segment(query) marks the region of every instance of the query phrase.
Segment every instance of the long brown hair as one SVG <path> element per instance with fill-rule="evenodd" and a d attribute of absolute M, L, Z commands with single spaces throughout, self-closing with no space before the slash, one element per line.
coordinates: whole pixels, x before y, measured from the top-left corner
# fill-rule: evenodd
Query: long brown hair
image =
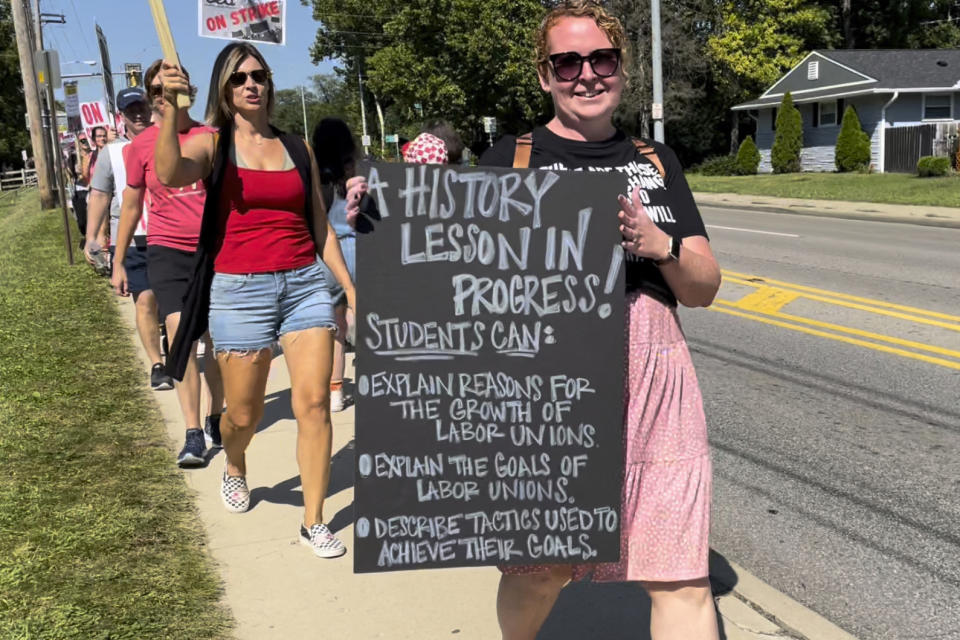
<path fill-rule="evenodd" d="M 229 84 L 229 78 L 248 57 L 253 57 L 269 74 L 270 68 L 257 48 L 245 42 L 234 42 L 226 46 L 219 54 L 214 64 L 211 76 L 210 88 L 206 107 L 205 118 L 210 126 L 221 128 L 233 122 L 234 112 L 229 100 L 232 90 Z M 268 116 L 272 114 L 275 100 L 275 89 L 271 74 L 267 81 L 267 101 L 266 105 Z"/>

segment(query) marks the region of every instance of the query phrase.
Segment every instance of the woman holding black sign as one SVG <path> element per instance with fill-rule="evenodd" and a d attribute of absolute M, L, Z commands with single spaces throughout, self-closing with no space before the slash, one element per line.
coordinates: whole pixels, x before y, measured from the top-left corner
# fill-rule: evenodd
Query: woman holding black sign
<path fill-rule="evenodd" d="M 621 514 L 621 562 L 586 566 L 504 567 L 498 597 L 498 615 L 505 640 L 533 640 L 565 582 L 592 573 L 594 580 L 641 581 L 652 599 L 651 634 L 653 638 L 713 639 L 718 633 L 708 574 L 708 545 L 711 468 L 701 397 L 693 367 L 675 309 L 678 302 L 688 306 L 708 306 L 720 285 L 720 271 L 709 245 L 704 226 L 675 154 L 663 144 L 632 139 L 611 123 L 626 81 L 626 39 L 621 23 L 593 1 L 575 0 L 548 12 L 537 33 L 537 71 L 542 89 L 551 95 L 556 115 L 548 124 L 518 138 L 506 136 L 483 155 L 480 165 L 549 168 L 555 170 L 614 170 L 623 174 L 625 196 L 619 195 L 619 218 L 626 258 L 627 301 L 625 419 L 625 467 Z"/>

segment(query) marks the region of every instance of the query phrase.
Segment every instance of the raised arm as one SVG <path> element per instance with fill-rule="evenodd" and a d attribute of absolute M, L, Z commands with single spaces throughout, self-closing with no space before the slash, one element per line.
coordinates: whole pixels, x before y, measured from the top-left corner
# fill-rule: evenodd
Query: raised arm
<path fill-rule="evenodd" d="M 166 186 L 175 188 L 186 186 L 205 179 L 211 173 L 214 155 L 214 134 L 194 135 L 181 147 L 178 136 L 178 130 L 181 110 L 177 105 L 177 93 L 189 93 L 189 83 L 180 69 L 164 60 L 159 76 L 164 88 L 164 116 L 160 124 L 155 149 L 155 169 L 158 180 Z"/>

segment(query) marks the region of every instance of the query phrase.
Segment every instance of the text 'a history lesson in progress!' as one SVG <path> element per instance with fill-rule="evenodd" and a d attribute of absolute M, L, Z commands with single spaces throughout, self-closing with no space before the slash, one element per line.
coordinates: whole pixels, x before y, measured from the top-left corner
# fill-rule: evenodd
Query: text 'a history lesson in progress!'
<path fill-rule="evenodd" d="M 619 508 L 622 467 L 624 272 L 616 199 L 624 179 L 611 174 L 377 163 L 362 167 L 370 186 L 357 243 L 357 270 L 355 572 L 366 572 L 466 566 L 611 562 L 619 559 Z"/>

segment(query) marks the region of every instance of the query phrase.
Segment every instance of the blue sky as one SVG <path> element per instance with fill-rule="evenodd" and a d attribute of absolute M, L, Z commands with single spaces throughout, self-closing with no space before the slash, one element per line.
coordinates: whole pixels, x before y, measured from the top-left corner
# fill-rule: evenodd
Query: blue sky
<path fill-rule="evenodd" d="M 40 0 L 41 13 L 64 14 L 67 25 L 44 24 L 44 45 L 59 51 L 63 74 L 84 73 L 99 69 L 99 56 L 96 46 L 94 21 L 100 25 L 107 39 L 111 64 L 115 72 L 123 68 L 125 62 L 139 62 L 143 68 L 162 54 L 147 0 Z M 332 72 L 333 64 L 329 60 L 317 65 L 311 64 L 309 51 L 319 25 L 312 17 L 312 6 L 303 6 L 299 0 L 288 0 L 286 23 L 287 33 L 286 46 L 264 45 L 259 47 L 273 70 L 276 88 L 291 88 L 308 83 L 308 78 L 315 74 Z M 213 62 L 219 52 L 229 41 L 198 37 L 198 0 L 165 0 L 169 23 L 183 64 L 190 71 L 192 81 L 200 88 L 197 103 L 190 112 L 195 118 L 202 119 Z M 103 82 L 98 78 L 79 79 L 79 96 L 81 101 L 103 99 Z M 65 64 L 77 60 L 97 60 L 97 67 L 80 64 Z M 115 75 L 114 82 L 117 90 L 125 86 L 122 76 Z M 63 99 L 62 92 L 57 90 L 57 99 Z"/>

